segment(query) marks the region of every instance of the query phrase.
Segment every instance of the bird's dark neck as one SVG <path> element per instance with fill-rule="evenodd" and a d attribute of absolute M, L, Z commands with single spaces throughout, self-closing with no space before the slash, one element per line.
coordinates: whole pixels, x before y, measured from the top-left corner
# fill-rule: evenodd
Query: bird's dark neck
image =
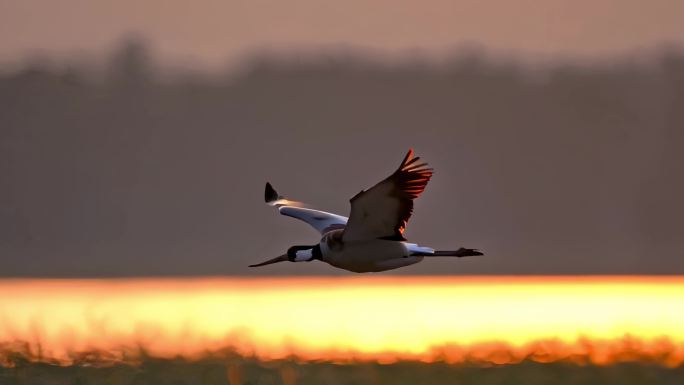
<path fill-rule="evenodd" d="M 292 246 L 288 251 L 287 256 L 289 261 L 294 262 L 305 262 L 312 261 L 317 259 L 322 261 L 322 253 L 320 245 L 316 244 L 317 245 L 306 246 L 302 245 Z"/>
<path fill-rule="evenodd" d="M 322 253 L 321 249 L 320 244 L 316 244 L 318 245 L 313 246 L 312 251 L 312 260 L 322 260 Z"/>

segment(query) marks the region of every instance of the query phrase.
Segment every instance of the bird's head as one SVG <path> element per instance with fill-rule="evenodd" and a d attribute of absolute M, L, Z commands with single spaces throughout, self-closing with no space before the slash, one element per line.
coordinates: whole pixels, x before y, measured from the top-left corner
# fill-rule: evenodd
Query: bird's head
<path fill-rule="evenodd" d="M 284 261 L 297 262 L 308 262 L 317 259 L 321 260 L 321 250 L 319 245 L 297 245 L 290 247 L 287 251 L 287 253 L 277 257 L 258 264 L 251 265 L 248 267 L 257 267 Z"/>

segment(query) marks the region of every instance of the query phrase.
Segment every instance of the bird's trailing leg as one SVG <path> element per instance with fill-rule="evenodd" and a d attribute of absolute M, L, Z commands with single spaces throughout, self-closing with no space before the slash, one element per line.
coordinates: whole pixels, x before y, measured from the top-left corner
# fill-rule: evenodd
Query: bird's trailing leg
<path fill-rule="evenodd" d="M 445 257 L 449 256 L 456 257 L 479 256 L 484 254 L 477 249 L 460 248 L 457 250 L 436 250 L 431 253 L 424 253 L 420 252 L 416 253 L 411 253 L 412 256 L 441 257 Z"/>

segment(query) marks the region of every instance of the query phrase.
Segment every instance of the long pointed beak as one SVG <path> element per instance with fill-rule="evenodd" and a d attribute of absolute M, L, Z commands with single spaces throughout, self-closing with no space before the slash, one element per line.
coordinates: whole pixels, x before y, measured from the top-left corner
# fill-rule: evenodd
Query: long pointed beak
<path fill-rule="evenodd" d="M 258 267 L 262 266 L 279 262 L 288 261 L 288 257 L 286 253 L 282 255 L 277 257 L 258 264 L 249 265 L 249 267 Z"/>

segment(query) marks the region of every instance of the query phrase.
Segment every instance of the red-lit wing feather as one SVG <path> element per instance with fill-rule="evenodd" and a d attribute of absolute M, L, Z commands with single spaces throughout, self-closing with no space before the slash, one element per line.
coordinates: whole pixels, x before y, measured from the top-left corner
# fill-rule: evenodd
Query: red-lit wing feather
<path fill-rule="evenodd" d="M 342 237 L 344 241 L 356 241 L 380 238 L 398 240 L 406 240 L 402 235 L 413 210 L 413 200 L 423 192 L 434 171 L 424 163 L 419 162 L 420 157 L 414 157 L 413 150 L 409 150 L 399 168 L 390 176 L 367 191 L 362 191 L 351 199 L 351 213 Z"/>

